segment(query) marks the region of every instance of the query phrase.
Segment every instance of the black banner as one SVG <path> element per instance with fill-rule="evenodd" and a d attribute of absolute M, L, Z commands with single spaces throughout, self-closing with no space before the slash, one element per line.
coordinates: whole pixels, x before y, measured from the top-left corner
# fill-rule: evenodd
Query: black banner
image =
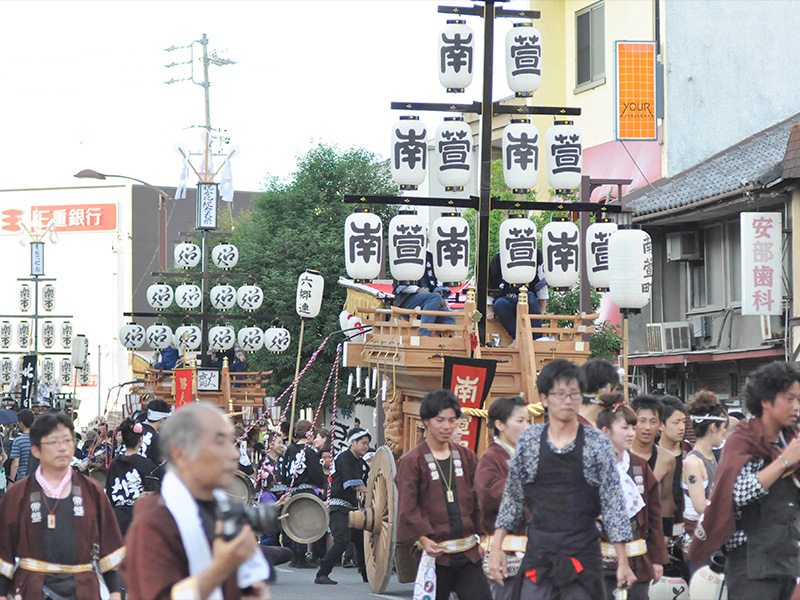
<path fill-rule="evenodd" d="M 35 354 L 31 354 L 23 356 L 20 376 L 20 408 L 30 409 L 36 395 L 37 383 L 37 358 Z"/>

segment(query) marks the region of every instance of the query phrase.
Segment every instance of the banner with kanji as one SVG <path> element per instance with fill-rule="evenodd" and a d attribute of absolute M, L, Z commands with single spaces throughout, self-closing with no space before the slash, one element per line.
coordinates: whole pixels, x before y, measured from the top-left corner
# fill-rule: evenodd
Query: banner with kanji
<path fill-rule="evenodd" d="M 491 388 L 497 364 L 496 360 L 479 359 L 450 356 L 444 356 L 443 383 L 441 387 L 452 390 L 459 402 L 461 408 L 482 409 Z M 462 414 L 462 433 L 460 444 L 477 452 L 480 436 L 481 418 L 474 416 Z"/>
<path fill-rule="evenodd" d="M 37 358 L 35 354 L 29 354 L 22 357 L 20 380 L 20 408 L 26 409 L 30 409 L 36 396 L 37 384 L 36 386 L 37 376 Z"/>
<path fill-rule="evenodd" d="M 188 404 L 192 401 L 193 392 L 197 389 L 194 380 L 194 370 L 190 368 L 174 369 L 173 387 L 173 391 L 175 399 L 175 407 L 176 409 Z"/>
<path fill-rule="evenodd" d="M 741 239 L 742 315 L 782 315 L 782 213 L 774 213 L 758 212 L 740 214 Z"/>

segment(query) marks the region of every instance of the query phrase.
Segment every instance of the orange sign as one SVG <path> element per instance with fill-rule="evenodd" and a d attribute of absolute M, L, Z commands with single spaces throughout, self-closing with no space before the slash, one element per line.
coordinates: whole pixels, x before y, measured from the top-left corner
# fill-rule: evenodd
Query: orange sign
<path fill-rule="evenodd" d="M 616 41 L 616 88 L 617 105 L 616 112 L 618 140 L 657 140 L 656 93 L 656 49 L 655 42 L 628 42 Z"/>
<path fill-rule="evenodd" d="M 117 226 L 117 204 L 81 204 L 79 205 L 64 205 L 32 206 L 31 211 L 32 222 L 36 223 L 40 219 L 43 228 L 47 228 L 51 221 L 55 221 L 55 232 L 75 232 L 115 230 Z"/>

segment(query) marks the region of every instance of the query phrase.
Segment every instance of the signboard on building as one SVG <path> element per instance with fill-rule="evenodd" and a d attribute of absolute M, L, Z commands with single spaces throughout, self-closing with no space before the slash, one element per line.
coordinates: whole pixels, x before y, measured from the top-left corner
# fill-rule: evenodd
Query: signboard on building
<path fill-rule="evenodd" d="M 23 229 L 21 223 L 35 223 L 43 231 L 54 221 L 54 230 L 59 233 L 99 231 L 114 231 L 117 227 L 117 204 L 98 203 L 97 204 L 35 205 L 30 208 L 30 220 L 24 218 L 24 211 L 16 208 L 4 208 L 0 213 L 0 232 L 7 233 L 20 233 Z"/>
<path fill-rule="evenodd" d="M 629 41 L 617 41 L 615 49 L 616 81 L 616 140 L 657 140 L 656 93 L 656 45 L 654 41 L 633 42 Z"/>
<path fill-rule="evenodd" d="M 740 213 L 741 241 L 742 315 L 782 315 L 782 213 Z"/>

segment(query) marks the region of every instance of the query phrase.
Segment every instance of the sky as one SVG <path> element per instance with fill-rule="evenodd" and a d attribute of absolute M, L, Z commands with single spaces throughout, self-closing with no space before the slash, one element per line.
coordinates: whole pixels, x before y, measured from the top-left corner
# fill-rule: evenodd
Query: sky
<path fill-rule="evenodd" d="M 240 148 L 232 163 L 235 189 L 260 192 L 267 177 L 287 178 L 295 169 L 297 158 L 317 143 L 333 143 L 344 149 L 358 145 L 387 158 L 392 124 L 402 112 L 390 110 L 391 101 L 448 102 L 468 103 L 480 99 L 480 74 L 463 95 L 446 94 L 436 75 L 436 38 L 447 17 L 436 12 L 437 2 L 426 0 L 378 1 L 160 1 L 22 2 L 0 1 L 0 20 L 6 24 L 0 43 L 0 190 L 81 185 L 72 175 L 83 169 L 130 176 L 160 186 L 176 186 L 180 178 L 181 162 L 174 145 L 181 143 L 194 153 L 202 150 L 200 127 L 205 121 L 203 88 L 187 80 L 167 85 L 166 80 L 188 78 L 191 73 L 188 63 L 166 69 L 165 64 L 191 62 L 190 45 L 206 33 L 210 51 L 237 64 L 209 67 L 211 125 L 231 140 L 225 151 Z M 497 19 L 494 99 L 509 95 L 500 53 L 510 19 Z M 202 82 L 201 45 L 194 43 L 194 78 Z M 421 113 L 429 130 L 435 129 L 445 113 Z M 482 18 L 468 17 L 468 24 L 481 35 Z M 527 0 L 511 0 L 506 8 L 528 8 Z M 444 5 L 471 6 L 471 2 L 452 0 Z"/>

